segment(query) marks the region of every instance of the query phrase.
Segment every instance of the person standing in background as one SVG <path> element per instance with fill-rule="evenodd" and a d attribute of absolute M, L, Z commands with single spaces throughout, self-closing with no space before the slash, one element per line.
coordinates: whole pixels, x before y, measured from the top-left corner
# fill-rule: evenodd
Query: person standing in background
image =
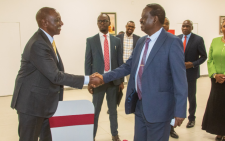
<path fill-rule="evenodd" d="M 118 35 L 126 33 L 124 31 L 120 31 L 118 34 Z"/>
<path fill-rule="evenodd" d="M 96 72 L 103 74 L 111 71 L 123 64 L 122 53 L 121 43 L 119 39 L 109 34 L 108 29 L 111 23 L 110 21 L 110 17 L 106 14 L 102 14 L 98 16 L 97 20 L 97 24 L 99 29 L 99 33 L 93 36 L 94 37 L 87 38 L 86 46 L 85 63 L 85 75 L 90 75 Z M 94 138 L 95 138 L 98 126 L 98 121 L 101 108 L 105 94 L 106 92 L 106 97 L 110 115 L 109 114 L 111 132 L 113 141 L 120 141 L 118 134 L 117 108 L 117 94 L 119 90 L 124 88 L 123 83 L 123 79 L 118 79 L 113 81 L 112 81 L 94 89 L 93 98 L 93 103 L 95 108 L 94 129 Z"/>
<path fill-rule="evenodd" d="M 165 18 L 165 22 L 164 20 L 163 28 L 168 32 L 170 24 L 169 20 L 166 16 Z M 171 126 L 170 135 L 172 138 L 179 138 L 179 136 L 175 131 L 173 126 Z"/>
<path fill-rule="evenodd" d="M 211 79 L 211 90 L 204 115 L 202 123 L 202 130 L 204 130 L 209 133 L 217 135 L 215 139 L 217 141 L 225 141 L 225 126 L 224 128 L 225 122 L 225 82 L 224 84 L 225 78 L 225 66 L 224 62 L 225 58 L 225 21 L 223 21 L 222 26 L 222 28 L 223 36 L 221 37 L 214 38 L 211 44 L 209 52 L 209 57 L 207 62 L 208 68 L 208 72 L 209 76 Z"/>
<path fill-rule="evenodd" d="M 119 38 L 120 38 L 122 47 L 123 55 L 123 61 L 124 63 L 128 60 L 132 53 L 132 52 L 135 47 L 137 42 L 140 37 L 140 36 L 133 34 L 133 33 L 135 29 L 135 23 L 132 21 L 128 21 L 125 27 L 126 27 L 126 33 L 115 36 Z M 126 77 L 128 83 L 130 75 L 128 75 Z"/>
<path fill-rule="evenodd" d="M 188 89 L 189 113 L 188 119 L 189 121 L 186 126 L 188 128 L 194 127 L 195 125 L 195 115 L 197 103 L 196 102 L 196 84 L 197 80 L 200 76 L 200 65 L 205 62 L 206 58 L 207 60 L 207 55 L 203 38 L 193 33 L 192 32 L 193 28 L 193 24 L 192 21 L 188 20 L 185 20 L 182 25 L 181 29 L 182 29 L 183 34 L 177 36 L 182 40 L 183 44 L 185 57 L 186 75 L 187 75 Z"/>

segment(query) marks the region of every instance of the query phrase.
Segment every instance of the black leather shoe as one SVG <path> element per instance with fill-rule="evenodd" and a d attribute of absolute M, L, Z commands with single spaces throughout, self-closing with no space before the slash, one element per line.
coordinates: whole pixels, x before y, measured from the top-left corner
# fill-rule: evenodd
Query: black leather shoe
<path fill-rule="evenodd" d="M 170 136 L 173 138 L 177 138 L 175 139 L 179 138 L 179 135 L 173 130 L 170 131 Z"/>
<path fill-rule="evenodd" d="M 223 141 L 222 138 L 223 137 L 219 138 L 216 136 L 215 141 Z"/>
<path fill-rule="evenodd" d="M 121 141 L 118 135 L 114 136 L 112 136 L 112 141 Z"/>
<path fill-rule="evenodd" d="M 187 124 L 186 128 L 191 128 L 195 126 L 195 121 L 189 121 Z"/>

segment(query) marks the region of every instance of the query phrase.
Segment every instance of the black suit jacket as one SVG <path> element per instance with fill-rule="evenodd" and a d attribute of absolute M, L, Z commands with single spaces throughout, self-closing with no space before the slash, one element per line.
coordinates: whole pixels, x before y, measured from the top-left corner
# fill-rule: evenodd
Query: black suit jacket
<path fill-rule="evenodd" d="M 192 62 L 194 66 L 194 68 L 190 68 L 186 70 L 187 78 L 188 81 L 195 80 L 200 77 L 200 69 L 199 65 L 200 65 L 205 62 L 206 58 L 207 60 L 207 55 L 203 38 L 193 33 L 191 33 L 190 39 L 188 41 L 185 51 L 185 62 Z M 183 34 L 177 36 L 182 40 Z"/>
<path fill-rule="evenodd" d="M 133 34 L 133 50 L 135 47 L 137 42 L 140 37 L 140 36 Z M 121 42 L 122 50 L 123 53 L 123 44 L 124 38 L 124 34 L 119 34 L 121 35 L 117 35 L 116 37 L 120 38 Z"/>
<path fill-rule="evenodd" d="M 88 38 L 87 37 L 86 45 L 85 64 L 85 75 L 90 75 L 96 72 L 103 74 L 104 72 L 104 58 L 101 44 L 99 34 L 96 34 L 95 36 Z M 123 64 L 123 58 L 121 44 L 120 39 L 111 35 L 110 36 L 110 50 L 111 56 L 111 70 L 113 70 Z M 123 77 L 122 79 L 118 79 L 113 81 L 114 85 L 120 85 L 123 81 Z"/>
<path fill-rule="evenodd" d="M 57 108 L 58 102 L 63 99 L 63 85 L 65 85 L 77 88 L 82 88 L 84 83 L 84 76 L 77 76 L 65 73 L 64 74 L 64 69 L 62 61 L 60 56 L 57 51 L 59 62 L 57 59 L 56 55 L 50 42 L 48 38 L 40 28 L 30 39 L 26 45 L 24 51 L 22 55 L 21 66 L 16 79 L 14 91 L 12 99 L 11 107 L 22 113 L 35 116 L 48 118 L 52 116 L 55 112 Z"/>

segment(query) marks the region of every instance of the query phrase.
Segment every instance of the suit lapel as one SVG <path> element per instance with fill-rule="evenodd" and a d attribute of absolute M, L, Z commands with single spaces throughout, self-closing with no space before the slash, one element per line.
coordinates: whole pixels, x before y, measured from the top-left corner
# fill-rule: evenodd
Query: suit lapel
<path fill-rule="evenodd" d="M 152 48 L 152 49 L 149 55 L 143 71 L 143 73 L 144 73 L 148 66 L 150 64 L 154 57 L 157 53 L 158 51 L 162 46 L 164 42 L 167 37 L 167 36 L 164 29 L 163 29 L 160 34 L 157 40 Z"/>
<path fill-rule="evenodd" d="M 137 42 L 134 34 L 133 35 L 133 50 L 135 47 L 136 42 Z"/>
<path fill-rule="evenodd" d="M 95 47 L 98 51 L 100 55 L 104 62 L 104 60 L 103 53 L 101 44 L 99 34 L 98 34 L 94 36 L 95 46 Z"/>
<path fill-rule="evenodd" d="M 188 51 L 190 47 L 191 49 L 191 45 L 193 41 L 194 35 L 195 34 L 191 33 L 190 40 L 189 38 L 185 51 L 185 55 Z"/>
<path fill-rule="evenodd" d="M 121 41 L 122 53 L 124 51 L 123 46 L 124 38 L 124 34 L 121 34 L 121 39 L 120 37 Z"/>
<path fill-rule="evenodd" d="M 57 65 L 59 69 L 59 70 L 64 72 L 64 68 L 61 57 L 58 52 L 58 50 L 56 50 L 57 52 L 58 57 L 59 61 L 58 61 Z"/>
<path fill-rule="evenodd" d="M 110 48 L 111 56 L 110 54 L 111 58 L 111 63 L 112 61 L 114 58 L 113 58 L 115 53 L 116 47 L 114 41 L 114 39 L 112 35 L 110 35 Z"/>
<path fill-rule="evenodd" d="M 56 63 L 58 63 L 58 61 L 54 50 L 53 47 L 45 33 L 40 29 L 38 31 L 41 35 L 51 50 L 53 54 L 53 57 Z"/>

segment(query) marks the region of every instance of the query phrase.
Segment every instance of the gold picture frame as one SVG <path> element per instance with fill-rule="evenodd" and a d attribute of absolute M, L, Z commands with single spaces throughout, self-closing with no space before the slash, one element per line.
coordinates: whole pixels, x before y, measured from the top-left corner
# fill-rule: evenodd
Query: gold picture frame
<path fill-rule="evenodd" d="M 219 34 L 222 35 L 223 35 L 222 30 L 222 22 L 225 21 L 225 16 L 220 16 L 219 19 Z"/>

